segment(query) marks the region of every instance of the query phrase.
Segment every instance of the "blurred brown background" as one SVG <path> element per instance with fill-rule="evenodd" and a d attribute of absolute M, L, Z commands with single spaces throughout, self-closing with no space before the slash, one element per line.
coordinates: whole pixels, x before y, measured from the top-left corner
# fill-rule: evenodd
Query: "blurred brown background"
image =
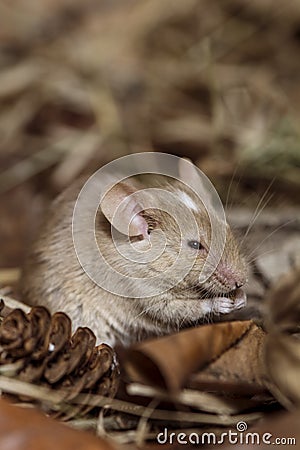
<path fill-rule="evenodd" d="M 108 161 L 128 153 L 157 150 L 190 157 L 215 183 L 224 202 L 230 185 L 229 204 L 248 205 L 253 210 L 271 181 L 269 206 L 280 212 L 282 207 L 299 205 L 300 138 L 299 133 L 300 103 L 300 0 L 163 0 L 13 0 L 0 0 L 0 242 L 0 283 L 12 283 L 18 272 L 3 270 L 21 267 L 28 244 L 34 235 L 50 199 L 81 174 L 92 172 Z"/>

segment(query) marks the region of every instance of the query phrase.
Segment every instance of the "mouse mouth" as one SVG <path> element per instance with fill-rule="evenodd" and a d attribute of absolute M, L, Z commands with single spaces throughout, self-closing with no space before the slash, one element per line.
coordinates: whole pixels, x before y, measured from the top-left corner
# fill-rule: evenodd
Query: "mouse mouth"
<path fill-rule="evenodd" d="M 247 298 L 244 290 L 240 288 L 237 288 L 227 293 L 223 293 L 220 295 L 213 297 L 212 299 L 216 301 L 226 301 L 233 302 L 234 304 L 234 309 L 239 309 L 245 306 Z"/>
<path fill-rule="evenodd" d="M 211 300 L 215 312 L 226 313 L 230 312 L 234 310 L 243 308 L 247 302 L 247 297 L 245 291 L 241 288 L 237 288 L 227 292 L 213 293 L 210 291 L 201 290 L 200 298 L 207 300 Z"/>
<path fill-rule="evenodd" d="M 212 311 L 216 314 L 227 314 L 240 309 L 246 306 L 246 294 L 242 288 L 238 288 L 226 293 L 222 293 L 221 295 L 215 296 L 211 299 L 212 303 L 211 308 L 212 306 Z"/>

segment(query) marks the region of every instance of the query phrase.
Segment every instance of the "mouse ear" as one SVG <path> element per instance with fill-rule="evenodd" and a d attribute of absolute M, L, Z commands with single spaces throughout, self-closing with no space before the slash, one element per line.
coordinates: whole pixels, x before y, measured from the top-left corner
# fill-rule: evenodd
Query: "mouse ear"
<path fill-rule="evenodd" d="M 120 232 L 131 237 L 138 236 L 143 236 L 144 239 L 149 239 L 147 222 L 141 214 L 143 208 L 141 206 L 132 195 L 140 189 L 131 184 L 126 182 L 120 182 L 114 186 L 105 194 L 100 203 L 101 210 L 104 215 L 113 226 L 115 228 Z"/>
<path fill-rule="evenodd" d="M 205 181 L 199 174 L 199 172 L 195 166 L 190 159 L 186 158 L 180 158 L 178 165 L 178 170 L 180 179 L 188 186 L 194 189 L 197 193 L 201 193 L 201 199 L 204 204 L 211 204 L 212 199 L 211 194 L 208 189 L 208 186 L 205 185 Z"/>

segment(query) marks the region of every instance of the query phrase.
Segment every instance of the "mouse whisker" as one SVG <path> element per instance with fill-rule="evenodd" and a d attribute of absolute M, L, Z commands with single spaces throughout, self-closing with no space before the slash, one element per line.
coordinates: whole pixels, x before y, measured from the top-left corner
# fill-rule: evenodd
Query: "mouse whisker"
<path fill-rule="evenodd" d="M 247 262 L 250 265 L 255 262 L 256 262 L 258 257 L 262 257 L 266 255 L 271 254 L 276 252 L 276 249 L 273 249 L 260 253 L 259 254 L 254 256 L 249 259 L 246 254 Z"/>
<path fill-rule="evenodd" d="M 230 183 L 227 191 L 225 203 L 225 210 L 227 210 L 229 198 L 232 186 L 238 170 L 239 166 L 239 164 L 237 164 L 231 177 Z M 239 181 L 239 183 L 241 179 L 240 177 Z"/>
<path fill-rule="evenodd" d="M 265 242 L 272 236 L 281 229 L 288 225 L 289 224 L 295 221 L 295 219 L 292 219 L 282 224 L 276 228 L 263 239 L 250 253 L 247 258 L 251 258 L 260 247 Z M 262 255 L 257 255 L 260 256 Z"/>
<path fill-rule="evenodd" d="M 245 240 L 253 226 L 255 222 L 266 207 L 272 198 L 273 198 L 274 194 L 272 194 L 266 199 L 266 197 L 272 186 L 275 180 L 275 176 L 269 184 L 269 185 L 260 199 L 256 207 L 248 226 L 246 231 L 240 244 L 241 245 L 243 244 Z M 264 203 L 265 198 L 266 200 Z"/>

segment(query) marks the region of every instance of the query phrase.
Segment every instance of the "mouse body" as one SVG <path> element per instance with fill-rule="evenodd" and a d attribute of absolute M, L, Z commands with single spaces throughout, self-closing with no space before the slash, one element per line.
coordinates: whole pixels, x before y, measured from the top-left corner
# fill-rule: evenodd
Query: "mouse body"
<path fill-rule="evenodd" d="M 51 312 L 63 311 L 70 316 L 74 330 L 79 326 L 87 326 L 96 334 L 98 344 L 104 342 L 112 346 L 119 344 L 127 346 L 147 338 L 169 334 L 196 323 L 206 321 L 215 314 L 228 313 L 245 305 L 246 297 L 242 287 L 247 279 L 247 264 L 229 227 L 226 223 L 226 241 L 222 254 L 209 278 L 204 282 L 199 282 L 199 275 L 209 252 L 211 237 L 211 221 L 204 206 L 191 189 L 183 182 L 166 177 L 145 175 L 144 177 L 131 177 L 115 185 L 105 196 L 99 206 L 95 220 L 95 240 L 105 260 L 114 270 L 122 275 L 123 284 L 112 286 L 111 291 L 125 292 L 120 295 L 103 288 L 92 280 L 80 264 L 74 245 L 72 231 L 72 220 L 75 203 L 85 180 L 78 180 L 64 191 L 52 204 L 37 239 L 32 248 L 25 266 L 21 285 L 25 301 L 31 305 L 45 305 Z M 158 248 L 163 247 L 163 251 L 149 262 L 139 262 L 127 255 L 124 257 L 122 249 L 133 247 L 133 251 L 142 254 L 158 238 Z M 122 226 L 115 232 L 117 244 L 112 237 L 113 217 L 116 207 L 123 200 L 124 207 L 120 214 L 126 216 L 130 210 L 130 230 L 123 232 Z M 153 206 L 136 210 L 136 202 L 131 194 L 148 187 L 154 188 L 150 195 Z M 174 213 L 170 214 L 167 207 L 161 208 L 156 196 L 159 191 L 167 193 L 170 197 L 168 201 Z M 196 236 L 190 218 L 192 214 L 199 232 Z M 182 206 L 182 211 L 173 205 L 176 199 Z M 90 260 L 91 267 L 97 268 L 98 261 Z M 149 286 L 153 286 L 155 294 L 149 296 Z M 185 173 L 184 177 L 188 181 L 193 174 Z M 181 227 L 178 224 L 177 210 L 180 217 Z M 185 267 L 191 268 L 185 273 Z M 84 225 L 81 231 L 85 234 Z"/>

